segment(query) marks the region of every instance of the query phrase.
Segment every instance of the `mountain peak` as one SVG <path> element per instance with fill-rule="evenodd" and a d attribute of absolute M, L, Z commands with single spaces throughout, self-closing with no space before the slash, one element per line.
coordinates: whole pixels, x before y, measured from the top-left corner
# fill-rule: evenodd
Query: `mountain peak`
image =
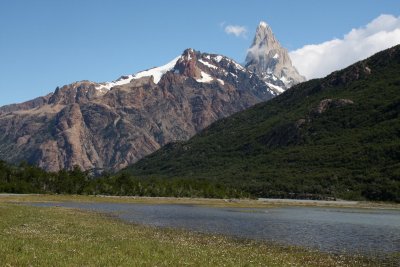
<path fill-rule="evenodd" d="M 253 45 L 257 44 L 260 45 L 266 45 L 270 47 L 279 46 L 280 46 L 279 42 L 278 42 L 273 33 L 271 27 L 265 22 L 263 21 L 262 20 L 257 28 L 255 37 L 253 41 Z"/>
<path fill-rule="evenodd" d="M 269 27 L 267 23 L 264 21 L 260 21 L 259 26 L 260 27 L 265 28 Z"/>
<path fill-rule="evenodd" d="M 293 65 L 286 49 L 282 47 L 278 40 L 275 37 L 271 29 L 266 22 L 262 21 L 258 25 L 252 45 L 249 49 L 246 59 L 246 67 L 252 71 L 256 72 L 260 76 L 265 79 L 270 79 L 272 75 L 283 81 L 285 85 L 288 88 L 295 84 L 305 81 L 304 77 L 300 75 Z"/>

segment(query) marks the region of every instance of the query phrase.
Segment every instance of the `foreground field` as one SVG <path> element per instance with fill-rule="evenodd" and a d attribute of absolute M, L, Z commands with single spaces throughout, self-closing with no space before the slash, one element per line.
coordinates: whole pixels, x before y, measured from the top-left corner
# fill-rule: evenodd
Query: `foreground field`
<path fill-rule="evenodd" d="M 0 199 L 0 261 L 3 266 L 377 266 L 383 264 L 373 260 L 359 257 L 334 256 L 318 252 L 307 251 L 300 248 L 278 246 L 261 242 L 238 240 L 216 235 L 207 235 L 178 230 L 152 228 L 138 225 L 128 224 L 104 215 L 63 208 L 42 208 L 19 205 L 5 202 L 8 197 Z"/>

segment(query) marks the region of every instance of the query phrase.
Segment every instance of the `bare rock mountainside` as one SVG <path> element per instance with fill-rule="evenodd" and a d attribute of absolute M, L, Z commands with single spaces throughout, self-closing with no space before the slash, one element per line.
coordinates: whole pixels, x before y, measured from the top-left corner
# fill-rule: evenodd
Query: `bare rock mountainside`
<path fill-rule="evenodd" d="M 256 75 L 227 57 L 211 54 L 201 53 L 188 48 L 183 54 L 164 66 L 122 77 L 114 82 L 100 83 L 81 81 L 58 88 L 51 94 L 20 104 L 5 106 L 0 108 L 0 159 L 16 163 L 24 160 L 50 171 L 57 171 L 64 168 L 69 169 L 76 165 L 85 170 L 119 170 L 153 152 L 171 141 L 186 140 L 215 121 L 271 98 L 280 93 L 275 87 L 280 85 L 280 79 L 270 86 Z"/>
<path fill-rule="evenodd" d="M 306 81 L 305 77 L 301 76 L 293 65 L 286 49 L 282 47 L 274 35 L 268 24 L 264 22 L 261 22 L 257 28 L 255 37 L 246 57 L 246 68 L 256 73 L 267 82 L 275 81 L 276 84 L 284 90 L 294 85 Z"/>

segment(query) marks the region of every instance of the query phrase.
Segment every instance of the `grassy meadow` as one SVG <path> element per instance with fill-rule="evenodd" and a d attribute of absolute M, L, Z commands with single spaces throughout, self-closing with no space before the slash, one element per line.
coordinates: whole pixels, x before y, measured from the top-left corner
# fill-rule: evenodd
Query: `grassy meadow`
<path fill-rule="evenodd" d="M 51 196 L 1 196 L 0 201 L 0 266 L 7 266 L 377 266 L 384 264 L 376 260 L 360 257 L 332 255 L 300 248 L 283 246 L 263 242 L 235 239 L 219 235 L 201 234 L 182 230 L 162 229 L 126 223 L 107 215 L 59 207 L 47 208 L 35 207 L 18 204 L 13 202 L 35 201 L 39 198 L 51 201 L 56 199 L 61 200 L 83 201 L 85 197 Z M 86 197 L 86 201 L 91 198 L 99 202 L 99 198 Z M 222 205 L 214 200 L 211 204 Z M 141 199 L 148 203 L 150 199 Z M 386 261 L 386 265 L 391 265 L 390 261 Z M 173 200 L 164 199 L 165 203 Z M 123 201 L 129 201 L 125 198 L 119 199 Z M 118 198 L 110 198 L 117 202 Z M 226 202 L 231 205 L 239 204 Z"/>

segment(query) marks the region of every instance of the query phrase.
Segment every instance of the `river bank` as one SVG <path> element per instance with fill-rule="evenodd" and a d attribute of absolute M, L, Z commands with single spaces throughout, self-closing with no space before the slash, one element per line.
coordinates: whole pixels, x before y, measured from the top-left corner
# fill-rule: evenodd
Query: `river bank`
<path fill-rule="evenodd" d="M 0 202 L 67 202 L 71 201 L 82 202 L 100 202 L 123 203 L 163 204 L 182 204 L 206 206 L 225 207 L 241 207 L 256 208 L 271 207 L 294 206 L 336 207 L 347 208 L 371 208 L 394 209 L 400 209 L 400 203 L 355 201 L 337 200 L 335 201 L 317 200 L 277 199 L 269 199 L 265 198 L 255 199 L 225 199 L 203 198 L 186 198 L 164 197 L 151 197 L 129 196 L 88 195 L 84 195 L 30 194 L 0 194 Z"/>
<path fill-rule="evenodd" d="M 0 259 L 5 266 L 153 266 L 306 266 L 380 266 L 383 262 L 379 260 L 360 256 L 350 256 L 336 255 L 290 246 L 282 246 L 271 243 L 232 238 L 220 235 L 210 234 L 201 234 L 183 230 L 159 228 L 127 223 L 98 213 L 60 207 L 52 207 L 48 208 L 19 205 L 0 201 Z M 391 264 L 396 258 L 386 260 L 385 264 Z"/>

